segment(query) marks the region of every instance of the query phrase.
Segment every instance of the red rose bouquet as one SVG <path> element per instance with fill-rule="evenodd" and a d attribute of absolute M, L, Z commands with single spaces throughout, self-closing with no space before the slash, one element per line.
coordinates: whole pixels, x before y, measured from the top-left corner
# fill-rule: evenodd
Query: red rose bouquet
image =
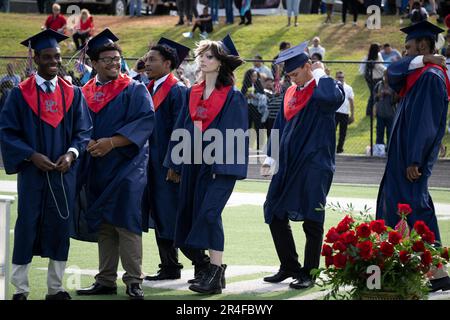
<path fill-rule="evenodd" d="M 366 214 L 364 219 L 347 214 L 338 225 L 327 232 L 322 249 L 322 254 L 325 258 L 325 267 L 315 270 L 319 285 L 332 287 L 326 298 L 360 298 L 361 294 L 368 291 L 376 291 L 391 292 L 403 299 L 422 299 L 427 297 L 428 291 L 428 280 L 427 273 L 433 268 L 442 268 L 449 260 L 448 249 L 436 245 L 434 233 L 429 229 L 423 221 L 417 221 L 410 231 L 406 221 L 406 216 L 412 213 L 411 207 L 407 204 L 398 204 L 398 212 L 402 219 L 393 229 L 385 225 L 384 220 L 370 220 Z M 346 286 L 351 290 L 341 290 Z"/>

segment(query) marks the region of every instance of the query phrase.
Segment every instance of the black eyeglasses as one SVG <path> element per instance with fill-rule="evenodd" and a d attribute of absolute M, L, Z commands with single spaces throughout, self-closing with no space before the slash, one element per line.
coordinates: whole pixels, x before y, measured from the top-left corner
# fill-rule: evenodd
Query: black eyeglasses
<path fill-rule="evenodd" d="M 113 58 L 111 57 L 106 57 L 97 59 L 102 61 L 107 65 L 114 63 L 112 62 L 117 63 L 121 61 L 121 57 L 117 57 L 117 56 Z"/>

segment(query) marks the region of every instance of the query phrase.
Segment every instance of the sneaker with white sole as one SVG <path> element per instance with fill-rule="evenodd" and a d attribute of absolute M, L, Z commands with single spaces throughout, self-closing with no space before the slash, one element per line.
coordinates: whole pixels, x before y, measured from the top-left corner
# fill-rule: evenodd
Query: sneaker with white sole
<path fill-rule="evenodd" d="M 193 38 L 193 33 L 191 32 L 185 32 L 181 35 L 183 35 L 183 37 L 188 38 Z"/>

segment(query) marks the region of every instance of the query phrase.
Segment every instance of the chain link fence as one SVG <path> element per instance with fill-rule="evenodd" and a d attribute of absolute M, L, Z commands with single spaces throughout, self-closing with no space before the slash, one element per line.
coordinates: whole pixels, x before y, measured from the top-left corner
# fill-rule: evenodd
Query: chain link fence
<path fill-rule="evenodd" d="M 337 71 L 343 72 L 345 82 L 352 87 L 354 94 L 354 122 L 348 126 L 346 137 L 343 149 L 343 154 L 352 155 L 365 155 L 370 156 L 379 154 L 377 150 L 376 140 L 377 117 L 372 114 L 367 115 L 366 111 L 370 93 L 369 88 L 364 76 L 361 72 L 361 64 L 364 69 L 364 62 L 358 61 L 324 61 L 330 75 L 335 78 Z M 28 73 L 27 61 L 26 57 L 8 57 L 4 56 L 0 58 L 0 88 L 2 97 L 13 86 L 18 84 L 19 81 L 25 79 Z M 63 62 L 62 75 L 69 76 L 73 84 L 81 86 L 89 79 L 89 75 L 84 75 L 78 72 L 75 66 L 76 58 L 63 58 Z M 240 89 L 242 86 L 245 72 L 253 67 L 254 60 L 248 59 L 245 64 L 238 69 L 236 73 L 236 84 Z M 447 128 L 443 143 L 441 157 L 449 157 L 450 152 L 450 128 Z M 124 58 L 130 69 L 134 67 L 138 59 L 138 58 Z M 251 147 L 256 149 L 256 140 L 254 136 L 251 140 Z M 262 60 L 270 69 L 273 60 Z M 261 142 L 261 146 L 265 144 L 265 136 Z M 383 140 L 386 145 L 386 135 Z M 444 152 L 446 147 L 449 152 Z M 337 142 L 339 135 L 337 131 Z M 2 102 L 5 97 L 1 98 Z"/>

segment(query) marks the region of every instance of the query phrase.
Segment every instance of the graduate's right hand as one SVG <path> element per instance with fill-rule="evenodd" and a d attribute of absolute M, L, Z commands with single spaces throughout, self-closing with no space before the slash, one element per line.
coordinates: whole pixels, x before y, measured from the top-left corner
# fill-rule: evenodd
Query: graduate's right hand
<path fill-rule="evenodd" d="M 56 164 L 51 161 L 48 157 L 40 153 L 36 152 L 31 156 L 31 158 L 30 159 L 37 168 L 45 172 L 51 171 L 55 169 L 56 168 Z"/>
<path fill-rule="evenodd" d="M 267 164 L 263 164 L 260 169 L 260 173 L 262 175 L 260 176 L 267 177 L 271 175 L 271 166 Z"/>
<path fill-rule="evenodd" d="M 406 176 L 407 178 L 410 182 L 413 182 L 418 179 L 419 179 L 422 174 L 419 171 L 419 169 L 417 165 L 412 165 L 407 168 Z"/>
<path fill-rule="evenodd" d="M 180 173 L 179 175 L 175 170 L 169 168 L 168 171 L 166 179 L 166 181 L 170 181 L 174 183 L 179 183 L 181 179 Z"/>

